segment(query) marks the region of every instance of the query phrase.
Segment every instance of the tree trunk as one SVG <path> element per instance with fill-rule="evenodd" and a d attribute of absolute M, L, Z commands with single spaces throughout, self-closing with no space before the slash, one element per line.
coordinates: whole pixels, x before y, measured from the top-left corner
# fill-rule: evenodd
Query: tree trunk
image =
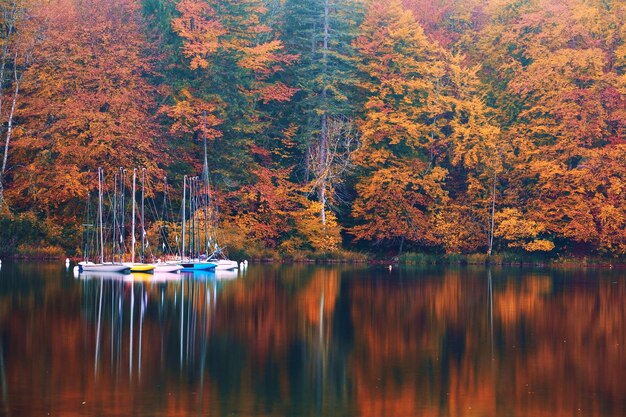
<path fill-rule="evenodd" d="M 405 242 L 405 237 L 402 237 L 401 240 L 399 248 L 398 256 L 399 258 L 402 254 L 403 250 L 403 246 Z"/>
<path fill-rule="evenodd" d="M 321 214 L 320 212 L 322 225 L 325 226 L 326 224 L 326 181 L 322 180 L 319 187 L 318 192 L 318 199 L 321 204 Z"/>
<path fill-rule="evenodd" d="M 327 86 L 324 85 L 322 90 L 323 108 L 323 113 L 321 117 L 321 134 L 319 148 L 319 160 L 320 160 L 318 176 L 321 180 L 319 184 L 318 195 L 319 202 L 321 203 L 321 217 L 322 225 L 326 226 L 326 202 L 327 204 L 326 192 L 327 182 L 325 176 L 327 175 L 328 137 L 328 131 L 327 100 Z M 323 79 L 326 85 L 327 80 L 328 63 L 329 23 L 329 0 L 324 0 L 324 28 L 322 57 L 323 69 Z"/>
<path fill-rule="evenodd" d="M 4 202 L 5 204 L 4 197 L 3 191 L 4 193 L 3 184 L 3 177 L 1 173 L 0 174 L 0 216 L 4 208 Z"/>
<path fill-rule="evenodd" d="M 318 200 L 321 204 L 321 217 L 322 225 L 326 226 L 326 192 L 327 182 L 325 177 L 327 169 L 328 139 L 327 114 L 322 114 L 322 126 L 319 147 L 319 166 L 317 175 L 319 180 L 318 189 Z"/>
<path fill-rule="evenodd" d="M 17 74 L 17 52 L 15 55 L 14 81 L 15 86 L 11 110 L 9 116 L 7 130 L 7 134 L 5 144 L 2 167 L 0 171 L 3 175 L 5 174 L 9 147 L 12 132 L 13 120 L 14 113 L 16 105 L 17 98 L 19 91 L 20 79 Z"/>

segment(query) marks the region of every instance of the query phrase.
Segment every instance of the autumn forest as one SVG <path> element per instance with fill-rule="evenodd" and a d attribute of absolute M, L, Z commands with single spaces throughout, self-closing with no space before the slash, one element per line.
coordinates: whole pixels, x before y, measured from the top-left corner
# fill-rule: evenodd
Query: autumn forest
<path fill-rule="evenodd" d="M 434 254 L 538 253 L 543 256 L 576 255 L 625 256 L 626 247 L 626 2 L 613 0 L 0 0 L 0 161 L 0 254 L 45 250 L 78 254 L 88 195 L 97 192 L 97 168 L 103 167 L 110 191 L 119 168 L 146 168 L 146 194 L 154 213 L 163 213 L 169 203 L 176 222 L 181 200 L 183 175 L 200 175 L 203 165 L 203 139 L 207 138 L 208 166 L 223 241 L 234 251 L 249 256 L 312 254 L 428 252 Z"/>

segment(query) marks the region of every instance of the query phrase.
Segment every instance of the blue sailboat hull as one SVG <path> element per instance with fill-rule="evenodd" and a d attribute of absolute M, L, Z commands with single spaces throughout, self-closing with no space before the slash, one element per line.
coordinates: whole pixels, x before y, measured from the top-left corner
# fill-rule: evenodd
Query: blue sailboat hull
<path fill-rule="evenodd" d="M 214 270 L 218 263 L 212 262 L 195 261 L 197 262 L 182 262 L 181 264 L 183 268 L 182 271 L 188 272 L 199 271 L 207 271 Z"/>

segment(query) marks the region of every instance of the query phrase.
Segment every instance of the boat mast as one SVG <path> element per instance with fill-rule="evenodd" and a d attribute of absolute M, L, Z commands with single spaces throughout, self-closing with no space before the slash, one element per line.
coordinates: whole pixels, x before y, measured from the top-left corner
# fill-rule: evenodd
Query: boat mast
<path fill-rule="evenodd" d="M 181 261 L 184 261 L 185 247 L 185 235 L 186 213 L 186 189 L 187 175 L 184 175 L 183 180 L 183 191 L 182 214 L 182 242 Z"/>
<path fill-rule="evenodd" d="M 115 258 L 115 252 L 116 254 L 115 248 L 117 240 L 117 193 L 118 175 L 117 172 L 114 176 L 114 183 L 113 206 L 113 227 L 112 250 L 112 261 L 114 264 Z"/>
<path fill-rule="evenodd" d="M 99 198 L 98 217 L 99 215 L 100 238 L 100 264 L 104 263 L 103 229 L 102 210 L 102 180 L 103 174 L 102 169 L 100 166 L 98 169 L 98 178 Z"/>
<path fill-rule="evenodd" d="M 198 215 L 199 203 L 198 199 L 199 189 L 199 177 L 195 177 L 194 190 L 194 201 L 193 199 L 194 207 L 194 251 L 198 260 L 200 257 L 200 252 L 201 246 L 200 242 L 199 219 Z"/>
<path fill-rule="evenodd" d="M 126 170 L 120 166 L 120 247 L 120 263 L 124 262 L 123 261 L 124 253 L 124 241 L 125 219 L 125 192 L 126 174 Z"/>
<path fill-rule="evenodd" d="M 94 225 L 89 223 L 91 219 L 91 204 L 90 200 L 91 196 L 89 189 L 87 191 L 87 205 L 85 221 L 86 222 L 83 226 L 85 227 L 84 242 L 85 243 L 84 248 L 84 262 L 88 262 L 89 258 L 89 245 L 91 241 L 90 239 L 91 237 L 90 227 Z"/>
<path fill-rule="evenodd" d="M 163 191 L 163 202 L 161 215 L 161 219 L 162 223 L 159 227 L 161 237 L 163 239 L 161 247 L 164 254 L 166 250 L 167 235 L 165 230 L 166 226 L 165 225 L 167 221 L 167 176 L 164 176 Z M 178 245 L 176 245 L 176 246 L 178 250 Z"/>
<path fill-rule="evenodd" d="M 205 242 L 205 250 L 207 258 L 210 255 L 209 250 L 210 243 L 209 242 L 209 225 L 208 212 L 207 207 L 209 203 L 209 181 L 208 160 L 207 145 L 206 122 L 206 109 L 203 113 L 203 128 L 204 150 L 204 162 L 202 175 L 203 185 L 203 196 L 202 200 L 203 204 L 204 224 Z"/>
<path fill-rule="evenodd" d="M 131 262 L 134 263 L 135 255 L 135 245 L 136 241 L 135 234 L 135 225 L 136 197 L 136 167 L 133 170 L 133 177 L 132 200 L 132 218 L 131 222 L 132 234 L 132 243 Z"/>
<path fill-rule="evenodd" d="M 141 220 L 140 218 L 141 226 L 141 263 L 145 262 L 144 257 L 145 259 L 145 234 L 146 236 L 144 221 L 144 208 L 145 186 L 145 168 L 142 168 L 142 176 L 141 183 L 142 181 L 141 204 Z"/>
<path fill-rule="evenodd" d="M 195 227 L 195 219 L 196 213 L 194 209 L 195 187 L 196 181 L 196 177 L 192 177 L 190 180 L 190 195 L 189 204 L 191 227 L 191 232 L 190 239 L 191 237 L 190 246 L 190 253 L 192 258 L 195 257 L 196 242 L 195 235 L 196 232 Z"/>

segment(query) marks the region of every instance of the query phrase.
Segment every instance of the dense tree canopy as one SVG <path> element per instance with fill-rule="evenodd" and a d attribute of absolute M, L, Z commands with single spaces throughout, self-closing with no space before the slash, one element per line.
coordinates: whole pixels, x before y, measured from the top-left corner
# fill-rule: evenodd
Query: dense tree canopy
<path fill-rule="evenodd" d="M 8 0 L 0 2 L 0 110 L 1 130 L 0 215 L 11 221 L 42 225 L 40 233 L 27 239 L 74 249 L 87 191 L 96 187 L 94 170 L 145 167 L 151 179 L 167 175 L 174 186 L 174 202 L 182 196 L 182 175 L 199 175 L 203 164 L 203 140 L 206 136 L 210 177 L 227 246 L 242 250 L 327 253 L 355 247 L 462 253 L 502 251 L 626 255 L 626 6 L 620 1 L 502 0 L 285 0 L 82 0 Z"/>

